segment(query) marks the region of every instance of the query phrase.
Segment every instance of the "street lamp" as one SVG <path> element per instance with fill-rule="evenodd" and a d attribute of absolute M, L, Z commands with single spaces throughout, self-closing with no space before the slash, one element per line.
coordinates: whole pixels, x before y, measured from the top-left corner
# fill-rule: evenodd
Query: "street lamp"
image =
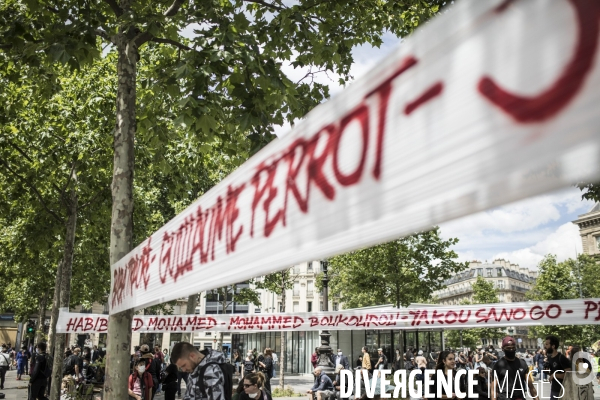
<path fill-rule="evenodd" d="M 317 366 L 321 368 L 322 372 L 332 377 L 335 373 L 333 362 L 331 361 L 332 349 L 330 346 L 330 338 L 331 334 L 326 329 L 320 332 L 321 341 L 321 345 L 318 349 L 319 356 Z M 325 260 L 320 262 L 323 273 L 322 283 L 323 287 L 323 311 L 328 311 L 328 280 L 329 282 L 328 274 L 328 261 Z"/>

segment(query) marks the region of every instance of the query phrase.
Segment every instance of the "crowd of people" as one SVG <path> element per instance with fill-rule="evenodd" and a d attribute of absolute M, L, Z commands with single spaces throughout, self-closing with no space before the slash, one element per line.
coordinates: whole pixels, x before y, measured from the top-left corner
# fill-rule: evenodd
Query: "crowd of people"
<path fill-rule="evenodd" d="M 426 370 L 441 371 L 444 375 L 463 369 L 477 371 L 476 399 L 483 400 L 525 399 L 527 390 L 535 400 L 540 400 L 533 379 L 550 382 L 550 394 L 543 396 L 552 400 L 562 398 L 582 400 L 593 399 L 593 385 L 600 385 L 600 351 L 596 352 L 592 363 L 578 355 L 581 349 L 570 345 L 563 355 L 560 351 L 559 338 L 551 335 L 546 338 L 543 348 L 533 351 L 517 352 L 515 339 L 508 336 L 504 338 L 500 350 L 490 346 L 472 351 L 446 349 L 428 353 L 410 348 L 403 355 L 398 351 L 394 360 L 389 360 L 381 348 L 373 358 L 365 346 L 354 369 L 341 349 L 323 361 L 317 348 L 310 358 L 314 368 L 314 384 L 306 393 L 309 400 L 340 400 L 340 375 L 342 370 L 365 369 L 369 380 L 375 385 L 375 397 L 394 390 L 393 385 L 381 389 L 378 377 L 383 369 L 406 369 L 408 373 L 417 370 L 416 377 L 423 382 Z M 151 400 L 163 390 L 166 400 L 172 400 L 181 395 L 181 380 L 186 383 L 184 398 L 188 400 L 272 400 L 270 380 L 275 376 L 277 357 L 269 347 L 260 353 L 255 349 L 248 351 L 243 361 L 238 351 L 234 351 L 230 360 L 221 352 L 210 349 L 198 350 L 189 343 L 181 342 L 174 346 L 171 353 L 156 346 L 152 350 L 145 344 L 136 348 L 131 357 L 131 372 L 128 382 L 129 400 Z M 39 342 L 33 355 L 24 348 L 17 352 L 8 344 L 3 344 L 0 351 L 0 388 L 3 388 L 6 370 L 17 367 L 17 379 L 22 379 L 21 375 L 30 373 L 29 399 L 45 399 L 49 389 L 52 369 L 52 358 L 46 354 L 46 343 Z M 65 350 L 62 362 L 63 390 L 75 390 L 83 385 L 103 383 L 104 371 L 101 362 L 105 354 L 95 346 L 81 348 L 76 346 Z M 595 374 L 595 382 L 582 384 L 567 378 L 568 374 L 586 375 Z M 454 399 L 457 391 L 466 392 L 466 377 L 455 387 L 453 383 L 451 396 L 442 395 L 440 399 Z M 357 396 L 356 388 L 352 400 L 366 400 L 365 382 L 360 381 L 361 394 Z M 323 372 L 323 362 L 336 369 L 334 379 Z M 233 376 L 239 376 L 239 384 L 234 389 Z M 572 371 L 572 365 L 577 365 L 576 371 Z M 434 386 L 430 392 L 437 392 Z M 509 385 L 501 385 L 506 380 Z"/>
<path fill-rule="evenodd" d="M 408 374 L 416 369 L 416 380 L 423 382 L 426 370 L 440 371 L 447 376 L 451 370 L 454 374 L 461 369 L 477 371 L 476 400 L 522 400 L 528 398 L 527 393 L 535 400 L 539 400 L 537 389 L 534 380 L 550 382 L 550 393 L 545 393 L 543 398 L 558 399 L 593 400 L 593 385 L 600 387 L 600 351 L 595 352 L 591 351 L 592 361 L 582 357 L 580 347 L 570 345 L 564 354 L 559 351 L 560 347 L 559 338 L 549 334 L 544 343 L 544 347 L 534 351 L 523 351 L 518 354 L 515 339 L 509 336 L 504 338 L 500 349 L 496 350 L 492 345 L 472 351 L 451 350 L 433 351 L 427 354 L 422 349 L 415 353 L 411 347 L 403 354 L 397 351 L 395 359 L 389 363 L 382 349 L 378 349 L 377 360 L 372 360 L 367 348 L 363 347 L 362 352 L 354 369 L 366 369 L 370 380 L 376 385 L 375 397 L 379 398 L 381 392 L 393 392 L 394 386 L 380 388 L 378 377 L 382 369 L 398 370 L 405 369 Z M 307 393 L 310 400 L 333 400 L 340 399 L 340 371 L 348 368 L 347 362 L 342 362 L 342 352 L 338 350 L 339 357 L 335 359 L 335 381 L 330 379 L 315 362 L 315 353 L 311 359 L 314 367 L 315 384 Z M 457 397 L 457 392 L 467 392 L 467 375 L 463 375 L 459 387 L 451 386 L 452 396 L 441 395 L 440 399 L 453 399 Z M 352 400 L 366 400 L 365 384 L 361 381 L 361 395 L 357 397 L 356 386 Z M 593 374 L 593 381 L 566 379 L 569 374 L 576 374 L 580 378 Z M 434 385 L 429 392 L 436 393 L 437 389 Z M 576 371 L 571 370 L 574 364 L 578 366 Z M 391 375 L 389 379 L 393 382 Z"/>

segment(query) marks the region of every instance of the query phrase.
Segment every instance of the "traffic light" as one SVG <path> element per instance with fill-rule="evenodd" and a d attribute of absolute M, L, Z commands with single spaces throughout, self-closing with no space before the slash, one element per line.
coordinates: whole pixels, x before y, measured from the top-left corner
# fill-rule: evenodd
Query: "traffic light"
<path fill-rule="evenodd" d="M 26 334 L 29 336 L 31 336 L 35 334 L 35 327 L 34 323 L 30 320 L 31 321 L 28 321 L 26 328 Z"/>

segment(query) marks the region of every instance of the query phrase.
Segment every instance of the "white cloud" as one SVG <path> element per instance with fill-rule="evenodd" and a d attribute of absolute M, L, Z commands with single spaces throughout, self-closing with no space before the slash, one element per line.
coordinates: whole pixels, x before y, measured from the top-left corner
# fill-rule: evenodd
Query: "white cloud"
<path fill-rule="evenodd" d="M 592 206 L 593 202 L 581 200 L 581 192 L 576 187 L 555 193 L 531 198 L 491 210 L 479 213 L 444 224 L 442 231 L 446 237 L 485 237 L 490 230 L 505 234 L 530 231 L 552 222 L 558 221 L 561 217 L 561 207 L 566 207 L 568 213 L 579 212 L 587 212 Z"/>
<path fill-rule="evenodd" d="M 538 242 L 532 246 L 509 252 L 503 252 L 496 254 L 494 258 L 503 258 L 524 267 L 532 268 L 536 268 L 538 263 L 548 254 L 555 254 L 558 261 L 563 261 L 569 258 L 574 258 L 576 254 L 582 253 L 582 246 L 579 233 L 579 228 L 571 222 L 567 222 L 559 227 L 542 241 Z"/>

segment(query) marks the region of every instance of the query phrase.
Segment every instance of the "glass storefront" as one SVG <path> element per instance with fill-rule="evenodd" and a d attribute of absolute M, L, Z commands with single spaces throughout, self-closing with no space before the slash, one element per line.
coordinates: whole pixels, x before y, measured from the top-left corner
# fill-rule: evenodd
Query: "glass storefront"
<path fill-rule="evenodd" d="M 388 359 L 390 368 L 395 358 L 396 348 L 403 354 L 409 347 L 416 350 L 421 349 L 426 352 L 442 350 L 442 331 L 401 331 L 379 330 L 357 330 L 355 331 L 331 331 L 330 345 L 335 353 L 339 347 L 348 358 L 351 365 L 356 366 L 363 346 L 367 346 L 374 364 L 377 359 L 377 349 L 382 348 Z M 285 371 L 289 374 L 303 374 L 312 372 L 311 355 L 320 344 L 319 332 L 292 331 L 294 332 L 283 332 L 286 341 L 285 364 Z M 282 332 L 263 332 L 247 334 L 232 334 L 232 348 L 237 349 L 243 357 L 248 350 L 257 349 L 260 353 L 269 346 L 279 357 Z"/>

